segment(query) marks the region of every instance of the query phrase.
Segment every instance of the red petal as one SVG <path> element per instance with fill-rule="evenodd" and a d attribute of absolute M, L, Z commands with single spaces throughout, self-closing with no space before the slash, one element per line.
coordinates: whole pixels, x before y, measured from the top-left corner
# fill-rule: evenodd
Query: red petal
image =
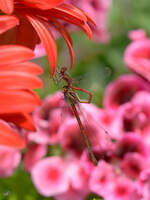
<path fill-rule="evenodd" d="M 79 26 L 86 34 L 89 38 L 91 41 L 92 37 L 92 33 L 91 29 L 88 24 L 84 23 L 86 24 L 80 26 L 79 24 Z"/>
<path fill-rule="evenodd" d="M 32 75 L 28 73 L 22 72 L 6 71 L 4 71 L 0 73 L 0 89 L 26 89 L 41 88 L 43 85 L 42 81 L 41 80 L 41 79 L 36 76 Z"/>
<path fill-rule="evenodd" d="M 38 105 L 42 104 L 41 103 L 41 101 L 40 97 L 36 94 L 37 93 L 32 90 L 28 89 L 27 90 L 23 90 L 29 93 L 33 96 L 35 97 L 33 98 L 35 98 Z"/>
<path fill-rule="evenodd" d="M 57 49 L 55 41 L 52 35 L 46 26 L 46 25 L 47 24 L 42 21 L 38 19 L 28 15 L 27 17 L 35 29 L 41 40 L 43 44 L 43 46 L 44 46 L 48 56 L 51 68 L 51 76 L 53 76 L 53 73 L 54 75 L 57 59 Z"/>
<path fill-rule="evenodd" d="M 22 137 L 18 134 L 12 129 L 11 129 L 9 125 L 8 127 L 8 124 L 1 120 L 0 121 L 0 144 L 2 145 L 6 145 L 12 147 L 21 149 L 25 147 L 25 143 Z"/>
<path fill-rule="evenodd" d="M 0 16 L 0 34 L 1 34 L 9 29 L 10 29 L 19 24 L 19 20 L 14 16 L 8 15 L 2 15 L 4 16 Z"/>
<path fill-rule="evenodd" d="M 37 64 L 30 62 L 22 62 L 24 63 L 20 63 L 11 65 L 4 65 L 0 66 L 0 72 L 5 71 L 12 71 L 21 72 L 25 72 L 29 73 L 33 75 L 38 75 L 43 73 L 43 69 L 39 66 Z"/>
<path fill-rule="evenodd" d="M 33 58 L 34 56 L 34 54 L 32 50 L 28 48 L 22 46 L 16 45 L 2 45 L 4 46 L 0 46 L 0 65 L 11 64 L 12 64 L 25 61 Z"/>
<path fill-rule="evenodd" d="M 64 32 L 72 46 L 72 39 L 69 33 L 63 24 L 61 23 L 57 20 L 53 19 L 53 20 L 60 28 L 60 30 L 61 28 L 63 32 Z"/>
<path fill-rule="evenodd" d="M 32 7 L 41 9 L 45 10 L 50 9 L 64 2 L 64 0 L 22 0 L 23 3 L 27 5 Z"/>
<path fill-rule="evenodd" d="M 61 4 L 62 5 L 56 7 L 55 10 L 58 10 L 63 14 L 69 17 L 75 18 L 79 18 L 77 19 L 84 21 L 82 22 L 87 22 L 87 18 L 86 17 L 81 10 L 74 6 L 70 4 L 66 4 L 65 3 Z"/>
<path fill-rule="evenodd" d="M 14 10 L 14 0 L 1 0 L 0 3 L 0 8 L 2 11 L 3 12 L 7 14 L 11 14 Z"/>
<path fill-rule="evenodd" d="M 13 113 L 18 113 L 23 112 L 29 113 L 33 111 L 36 106 L 40 104 L 40 100 L 39 99 L 35 93 L 30 91 L 31 90 L 1 90 L 0 93 L 0 114 Z"/>
<path fill-rule="evenodd" d="M 97 26 L 96 21 L 86 12 L 82 10 L 81 10 L 85 15 L 86 16 L 88 21 L 92 23 L 95 27 Z"/>
<path fill-rule="evenodd" d="M 36 130 L 33 119 L 32 118 L 29 114 L 25 114 L 24 112 L 23 116 L 24 114 L 25 121 L 20 124 L 20 128 L 21 127 L 30 131 L 36 131 Z"/>
<path fill-rule="evenodd" d="M 74 63 L 74 55 L 72 45 L 72 40 L 70 39 L 70 35 L 69 34 L 65 28 L 62 24 L 55 20 L 55 23 L 57 23 L 58 26 L 57 26 L 54 24 L 50 24 L 55 27 L 56 30 L 60 32 L 61 36 L 62 35 L 66 42 L 68 46 L 71 60 L 70 64 L 70 68 L 71 70 Z"/>
<path fill-rule="evenodd" d="M 85 16 L 83 15 L 82 14 L 81 19 L 80 17 L 76 17 L 76 15 L 71 15 L 70 16 L 71 10 L 69 14 L 69 12 L 65 12 L 62 10 L 56 8 L 52 9 L 51 8 L 49 15 L 47 12 L 47 17 L 49 17 L 52 21 L 55 15 L 55 18 L 58 18 L 66 21 L 72 24 L 76 25 L 82 29 L 87 35 L 89 38 L 90 40 L 92 37 L 92 32 L 90 28 L 86 22 L 84 18 L 82 18 L 82 16 Z"/>
<path fill-rule="evenodd" d="M 4 121 L 11 122 L 22 128 L 26 129 L 30 131 L 34 131 L 36 130 L 34 124 L 32 117 L 28 114 L 22 113 L 11 113 L 7 114 L 2 114 L 0 115 L 0 119 L 3 119 Z"/>

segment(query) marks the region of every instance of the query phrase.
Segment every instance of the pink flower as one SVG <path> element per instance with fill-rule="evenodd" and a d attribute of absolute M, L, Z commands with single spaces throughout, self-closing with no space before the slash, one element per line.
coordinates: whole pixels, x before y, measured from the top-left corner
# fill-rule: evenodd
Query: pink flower
<path fill-rule="evenodd" d="M 139 30 L 136 32 L 131 32 L 129 37 L 134 39 L 131 43 L 126 49 L 124 55 L 124 61 L 128 68 L 137 73 L 145 78 L 149 81 L 150 81 L 150 63 L 149 59 L 150 55 L 150 40 L 147 36 L 146 38 L 144 31 L 140 30 L 139 32 Z"/>
<path fill-rule="evenodd" d="M 142 90 L 149 91 L 150 91 L 150 87 L 148 83 L 146 81 L 139 77 L 135 75 L 122 75 L 116 80 L 110 83 L 107 87 L 105 91 L 104 99 L 103 100 L 104 108 L 111 110 L 115 110 L 119 108 L 119 106 L 120 106 L 130 101 L 136 93 L 137 92 Z"/>
<path fill-rule="evenodd" d="M 21 156 L 20 152 L 17 150 L 13 148 L 0 145 L 0 177 L 4 177 L 11 176 L 16 168 L 17 168 L 20 162 Z"/>
<path fill-rule="evenodd" d="M 32 168 L 36 163 L 37 162 L 45 156 L 47 152 L 47 146 L 43 144 L 31 144 L 30 146 L 29 144 L 27 151 L 24 156 L 23 164 L 25 169 L 26 170 L 30 172 Z"/>
<path fill-rule="evenodd" d="M 102 124 L 99 118 L 100 118 L 100 114 L 101 110 L 97 107 L 92 104 L 88 105 L 89 104 L 84 104 L 80 105 L 81 110 L 80 108 L 78 111 L 80 117 L 86 133 L 90 142 L 92 147 L 99 147 L 99 146 L 103 148 L 109 145 L 111 137 L 110 136 L 103 126 L 103 122 Z M 81 131 L 77 122 L 76 118 L 75 117 L 73 118 L 68 118 L 61 126 L 59 130 L 58 134 L 60 137 L 59 139 L 62 146 L 65 150 L 70 150 L 80 155 L 86 147 Z"/>
<path fill-rule="evenodd" d="M 115 181 L 115 176 L 112 166 L 103 161 L 99 161 L 98 166 L 93 169 L 91 173 L 91 176 L 89 182 L 89 186 L 91 191 L 97 193 L 97 194 L 103 196 L 106 192 L 107 194 L 107 190 L 110 190 L 114 181 Z"/>
<path fill-rule="evenodd" d="M 114 153 L 115 145 L 111 144 L 113 145 L 108 145 L 107 147 L 103 148 L 100 147 L 100 146 L 96 148 L 92 148 L 92 152 L 93 152 L 95 157 L 97 160 L 98 161 L 102 160 L 108 163 L 111 163 L 115 157 L 115 151 Z M 89 167 L 90 171 L 93 167 L 92 165 L 94 164 L 91 162 L 91 157 L 88 150 L 87 149 L 82 153 L 81 158 L 81 159 L 86 166 L 85 165 L 86 169 L 89 165 L 90 169 Z"/>
<path fill-rule="evenodd" d="M 70 178 L 70 182 L 71 188 L 73 188 L 75 190 L 82 190 L 84 191 L 86 187 L 87 192 L 88 190 L 88 184 L 89 176 L 90 172 L 86 169 L 85 165 L 80 161 L 78 160 L 76 160 L 71 162 L 70 163 L 68 167 L 68 174 Z"/>
<path fill-rule="evenodd" d="M 139 193 L 139 194 L 141 197 L 141 199 L 145 200 L 149 200 L 150 198 L 150 189 L 149 191 L 150 185 L 150 168 L 148 167 L 147 169 L 143 170 L 141 174 L 140 175 L 139 179 L 136 183 L 137 189 Z"/>
<path fill-rule="evenodd" d="M 145 30 L 141 29 L 137 29 L 139 30 L 134 30 L 129 32 L 128 36 L 130 39 L 131 40 L 139 40 L 146 39 L 147 38 Z"/>
<path fill-rule="evenodd" d="M 137 153 L 127 153 L 121 162 L 120 165 L 122 169 L 126 174 L 126 175 L 131 177 L 132 178 L 138 178 L 138 177 L 143 170 L 147 167 L 147 163 L 144 157 Z"/>
<path fill-rule="evenodd" d="M 104 199 L 111 200 L 141 200 L 138 197 L 135 186 L 134 182 L 133 182 L 125 177 L 123 176 L 121 176 L 116 179 L 115 180 L 112 184 L 113 188 L 112 186 L 111 190 L 107 191 L 106 192 L 104 196 Z"/>
<path fill-rule="evenodd" d="M 72 188 L 71 187 L 68 191 L 62 194 L 55 196 L 55 198 L 53 199 L 58 200 L 82 200 L 86 198 L 89 193 L 88 189 L 87 191 L 86 188 L 83 190 L 76 190 Z"/>
<path fill-rule="evenodd" d="M 148 154 L 148 148 L 146 144 L 144 142 L 140 136 L 133 133 L 128 133 L 117 142 L 116 147 L 116 155 L 120 158 L 122 159 L 127 153 L 134 153 L 132 152 L 138 153 L 142 156 L 146 158 L 147 158 Z"/>
<path fill-rule="evenodd" d="M 82 115 L 87 122 L 92 121 L 95 125 L 99 127 L 101 134 L 105 135 L 109 134 L 109 128 L 114 118 L 113 112 L 112 114 L 109 109 L 107 112 L 107 110 L 101 109 L 96 106 L 97 105 L 91 104 L 81 104 L 80 106 L 82 109 L 83 113 L 81 113 L 81 117 Z"/>
<path fill-rule="evenodd" d="M 29 134 L 29 138 L 33 141 L 37 142 L 38 143 L 43 143 L 55 144 L 59 142 L 59 140 L 58 131 L 61 125 L 64 121 L 65 120 L 73 114 L 67 109 L 67 106 L 64 100 L 63 96 L 61 92 L 58 92 L 53 95 L 49 96 L 46 97 L 41 106 L 36 109 L 33 114 L 33 118 L 35 122 L 37 128 L 37 132 L 32 134 L 32 133 Z M 65 118 L 63 120 L 63 116 L 62 116 L 63 114 Z M 63 108 L 65 108 L 66 106 L 66 109 Z"/>
<path fill-rule="evenodd" d="M 130 102 L 120 107 L 116 113 L 116 117 L 114 119 L 112 125 L 111 123 L 111 128 L 112 134 L 115 133 L 119 133 L 122 138 L 122 136 L 123 134 L 129 132 L 133 132 L 142 136 L 146 143 L 149 144 L 150 132 L 150 123 L 149 125 L 150 117 L 150 94 L 147 92 L 141 91 L 137 93 L 136 94 Z"/>
<path fill-rule="evenodd" d="M 51 157 L 49 157 L 45 159 L 38 161 L 34 166 L 31 171 L 32 180 L 39 193 L 43 195 L 44 196 L 52 196 L 60 194 L 66 192 L 69 188 L 69 177 L 67 174 L 67 166 L 63 159 L 59 157 L 55 156 Z"/>
<path fill-rule="evenodd" d="M 72 118 L 64 122 L 62 126 L 61 126 L 59 130 L 60 142 L 62 146 L 65 150 L 68 150 L 74 152 L 78 155 L 80 155 L 86 147 L 85 142 L 84 140 L 78 124 L 76 118 Z M 87 134 L 92 147 L 95 147 L 101 145 L 106 145 L 105 143 L 107 142 L 105 138 L 103 141 L 104 132 L 102 136 L 100 128 L 90 120 L 87 127 L 85 124 L 85 122 L 83 122 L 83 126 L 85 127 L 85 133 Z"/>
<path fill-rule="evenodd" d="M 93 32 L 97 40 L 104 43 L 108 42 L 110 38 L 108 31 L 108 22 L 107 24 L 108 18 L 108 14 L 111 7 L 111 0 L 81 0 L 80 3 L 80 7 L 84 10 L 96 21 L 97 27 L 98 28 L 94 29 L 94 32 Z"/>

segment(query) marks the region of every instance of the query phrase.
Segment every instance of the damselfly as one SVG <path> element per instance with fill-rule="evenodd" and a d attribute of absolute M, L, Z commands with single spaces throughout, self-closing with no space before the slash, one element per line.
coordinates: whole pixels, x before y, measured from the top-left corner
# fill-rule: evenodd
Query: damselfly
<path fill-rule="evenodd" d="M 73 80 L 71 76 L 67 73 L 67 68 L 63 67 L 61 67 L 59 71 L 57 76 L 57 80 L 62 81 L 60 80 L 64 80 L 66 84 L 67 85 L 63 86 L 63 91 L 65 100 L 69 103 L 73 111 L 74 115 L 75 116 L 79 126 L 81 132 L 84 139 L 86 145 L 88 149 L 91 156 L 92 162 L 95 164 L 93 165 L 97 165 L 97 161 L 92 151 L 92 148 L 84 127 L 78 113 L 76 106 L 79 103 L 91 103 L 92 97 L 92 93 L 82 88 L 79 88 L 72 85 Z M 89 97 L 88 101 L 84 100 L 81 100 L 78 96 L 76 92 L 77 91 L 81 91 L 86 93 L 90 96 Z"/>

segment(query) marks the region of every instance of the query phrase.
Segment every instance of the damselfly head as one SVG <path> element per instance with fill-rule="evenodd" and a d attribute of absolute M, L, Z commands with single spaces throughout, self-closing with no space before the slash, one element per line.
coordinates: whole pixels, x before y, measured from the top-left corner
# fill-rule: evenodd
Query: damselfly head
<path fill-rule="evenodd" d="M 60 74 L 63 75 L 66 73 L 67 69 L 67 67 L 61 67 L 59 71 Z"/>
<path fill-rule="evenodd" d="M 63 86 L 63 89 L 64 93 L 68 92 L 69 88 L 68 86 Z"/>

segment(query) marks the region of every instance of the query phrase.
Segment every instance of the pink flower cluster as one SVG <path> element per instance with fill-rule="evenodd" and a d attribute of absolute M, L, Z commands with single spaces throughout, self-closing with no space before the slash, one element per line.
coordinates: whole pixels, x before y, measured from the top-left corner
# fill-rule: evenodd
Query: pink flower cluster
<path fill-rule="evenodd" d="M 33 118 L 36 124 L 37 131 L 28 133 L 27 139 L 28 147 L 24 155 L 23 162 L 24 167 L 31 175 L 34 184 L 40 194 L 47 197 L 53 196 L 55 200 L 83 200 L 92 192 L 102 197 L 106 200 L 150 200 L 150 132 L 150 100 L 149 69 L 150 63 L 149 59 L 150 49 L 150 45 L 149 40 L 143 30 L 139 30 L 130 32 L 129 36 L 133 40 L 126 50 L 124 56 L 125 64 L 131 69 L 139 75 L 133 74 L 123 75 L 109 84 L 106 89 L 103 101 L 103 108 L 99 108 L 92 104 L 82 104 L 78 112 L 90 141 L 92 146 L 93 152 L 98 161 L 98 165 L 94 166 L 91 160 L 72 110 L 66 103 L 61 92 L 55 94 L 46 98 L 43 102 L 41 106 L 36 109 L 33 114 Z M 17 166 L 20 160 L 20 154 L 12 149 L 4 147 L 0 147 L 0 176 L 9 176 Z M 50 150 L 57 145 L 61 146 L 61 150 L 59 154 Z"/>

